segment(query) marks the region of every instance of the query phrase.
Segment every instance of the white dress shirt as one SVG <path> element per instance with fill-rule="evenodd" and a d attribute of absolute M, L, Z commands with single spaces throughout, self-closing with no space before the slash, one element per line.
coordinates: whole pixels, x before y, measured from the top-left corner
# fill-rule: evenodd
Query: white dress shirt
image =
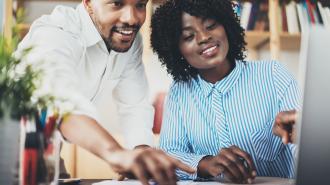
<path fill-rule="evenodd" d="M 51 93 L 56 99 L 58 105 L 65 104 L 68 111 L 74 114 L 86 115 L 98 121 L 102 115 L 98 115 L 96 105 L 100 98 L 100 94 L 106 91 L 106 95 L 113 98 L 117 104 L 119 116 L 119 121 L 122 128 L 126 148 L 132 148 L 137 145 L 143 144 L 152 145 L 152 135 L 153 109 L 148 99 L 148 86 L 144 68 L 142 61 L 142 52 L 143 48 L 141 35 L 138 34 L 131 48 L 127 52 L 123 53 L 112 51 L 109 53 L 104 42 L 83 5 L 81 4 L 75 9 L 68 7 L 60 6 L 56 7 L 50 15 L 45 15 L 35 21 L 32 25 L 28 33 L 19 45 L 17 54 L 29 47 L 33 47 L 32 51 L 27 55 L 25 61 L 29 63 L 38 63 L 44 71 L 42 84 L 36 93 L 37 94 Z"/>

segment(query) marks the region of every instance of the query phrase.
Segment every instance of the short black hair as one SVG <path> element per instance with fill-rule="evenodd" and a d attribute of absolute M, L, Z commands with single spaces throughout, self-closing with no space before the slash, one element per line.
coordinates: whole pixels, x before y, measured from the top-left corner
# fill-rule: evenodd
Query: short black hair
<path fill-rule="evenodd" d="M 163 66 L 166 66 L 168 73 L 172 75 L 175 81 L 188 81 L 192 78 L 196 77 L 198 73 L 197 69 L 190 66 L 184 58 L 183 58 L 179 48 L 179 42 L 182 32 L 182 13 L 185 12 L 193 16 L 200 17 L 206 19 L 212 19 L 216 21 L 224 27 L 228 39 L 229 49 L 227 57 L 230 63 L 234 64 L 236 60 L 243 61 L 245 57 L 246 43 L 244 39 L 245 34 L 243 29 L 240 25 L 239 19 L 237 15 L 234 11 L 235 4 L 229 0 L 169 0 L 157 8 L 152 17 L 151 22 L 151 45 L 154 52 L 158 54 L 159 59 Z"/>

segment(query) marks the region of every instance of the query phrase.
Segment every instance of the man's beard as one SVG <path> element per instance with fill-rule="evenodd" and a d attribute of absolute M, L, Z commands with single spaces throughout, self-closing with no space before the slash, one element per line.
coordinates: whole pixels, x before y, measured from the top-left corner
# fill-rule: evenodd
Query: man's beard
<path fill-rule="evenodd" d="M 138 25 L 131 25 L 133 26 L 127 25 L 126 24 L 122 26 L 114 26 L 111 30 L 108 38 L 106 39 L 104 39 L 106 43 L 107 49 L 110 50 L 108 51 L 113 50 L 117 52 L 127 52 L 131 47 L 134 42 L 136 35 L 140 28 L 140 26 Z M 128 43 L 122 43 L 126 41 L 124 41 L 120 40 L 117 44 L 114 40 L 113 35 L 116 31 L 117 34 L 122 34 L 121 31 L 130 31 L 133 33 L 131 34 L 133 38 L 129 41 L 126 42 L 130 42 L 129 46 L 125 47 L 120 47 L 126 44 Z"/>

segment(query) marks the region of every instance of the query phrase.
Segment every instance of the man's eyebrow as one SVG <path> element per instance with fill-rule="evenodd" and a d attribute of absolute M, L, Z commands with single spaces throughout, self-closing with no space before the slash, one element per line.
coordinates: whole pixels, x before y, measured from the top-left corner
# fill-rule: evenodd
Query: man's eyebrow
<path fill-rule="evenodd" d="M 192 27 L 188 25 L 189 26 L 184 26 L 182 29 L 182 31 L 188 31 L 192 29 Z"/>

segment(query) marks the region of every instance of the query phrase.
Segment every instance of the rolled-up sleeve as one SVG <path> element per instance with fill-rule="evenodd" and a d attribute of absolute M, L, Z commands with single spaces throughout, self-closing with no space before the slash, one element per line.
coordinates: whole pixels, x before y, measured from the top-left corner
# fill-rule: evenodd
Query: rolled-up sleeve
<path fill-rule="evenodd" d="M 149 97 L 149 89 L 144 67 L 142 61 L 142 52 L 143 48 L 142 39 L 140 35 L 138 35 L 134 43 L 133 48 L 133 53 L 128 62 L 123 72 L 120 77 L 120 80 L 116 86 L 113 91 L 113 96 L 118 106 L 119 120 L 125 141 L 125 147 L 129 148 L 133 148 L 138 145 L 146 145 L 153 146 L 153 137 L 152 128 L 153 124 L 154 110 L 150 102 Z"/>

